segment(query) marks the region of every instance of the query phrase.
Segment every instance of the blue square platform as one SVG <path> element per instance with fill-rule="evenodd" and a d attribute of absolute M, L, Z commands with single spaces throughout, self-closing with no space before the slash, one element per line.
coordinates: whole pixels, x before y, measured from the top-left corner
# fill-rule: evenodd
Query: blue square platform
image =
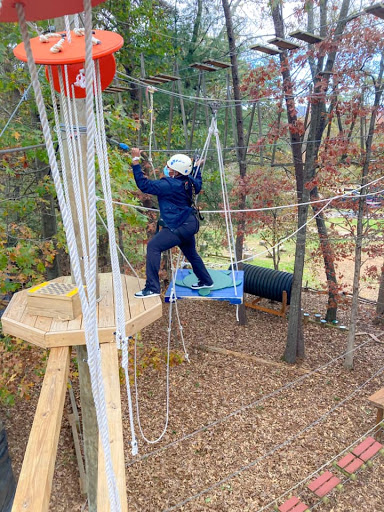
<path fill-rule="evenodd" d="M 195 299 L 223 301 L 227 301 L 233 304 L 241 304 L 243 301 L 244 277 L 244 271 L 234 271 L 236 281 L 242 281 L 236 287 L 236 294 L 235 291 L 235 287 L 231 286 L 216 290 L 210 290 L 209 295 L 205 296 L 199 295 L 198 290 L 194 290 L 188 287 L 181 286 L 177 285 L 175 286 L 176 296 L 178 300 L 183 299 Z M 176 281 L 181 281 L 190 274 L 191 271 L 187 269 L 178 269 L 176 276 Z M 172 288 L 172 282 L 168 288 L 165 295 L 165 302 L 169 302 Z M 232 271 L 229 276 L 232 280 Z"/>

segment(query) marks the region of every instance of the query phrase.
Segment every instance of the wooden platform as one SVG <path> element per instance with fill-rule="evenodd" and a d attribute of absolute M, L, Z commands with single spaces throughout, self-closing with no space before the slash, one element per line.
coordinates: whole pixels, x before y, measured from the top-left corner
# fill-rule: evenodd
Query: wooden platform
<path fill-rule="evenodd" d="M 1 319 L 4 334 L 11 335 L 36 345 L 46 348 L 86 344 L 82 324 L 82 314 L 73 320 L 60 320 L 40 315 L 30 315 L 27 311 L 27 289 L 15 294 L 10 302 Z M 148 298 L 144 300 L 135 298 L 134 293 L 143 288 L 145 282 L 134 277 L 122 275 L 126 321 L 126 335 L 133 335 L 162 316 L 162 306 L 160 297 Z M 115 323 L 115 315 L 112 276 L 111 272 L 104 274 L 99 274 L 100 284 L 100 300 L 97 305 L 99 343 L 108 343 L 114 341 Z M 58 278 L 50 282 L 70 283 L 70 276 Z"/>
<path fill-rule="evenodd" d="M 219 289 L 209 289 L 209 294 L 205 296 L 199 294 L 199 290 L 194 290 L 188 287 L 176 285 L 175 289 L 177 300 L 184 299 L 214 300 L 217 301 L 227 301 L 232 304 L 240 304 L 243 302 L 244 278 L 244 271 L 235 271 L 235 280 L 239 282 L 235 289 L 234 285 Z M 188 276 L 189 276 L 191 271 L 186 269 L 177 269 L 176 282 L 181 281 Z M 168 288 L 165 295 L 165 302 L 169 302 L 172 289 L 172 282 Z M 230 272 L 228 279 L 232 281 L 232 275 Z M 198 279 L 195 276 L 194 280 Z"/>

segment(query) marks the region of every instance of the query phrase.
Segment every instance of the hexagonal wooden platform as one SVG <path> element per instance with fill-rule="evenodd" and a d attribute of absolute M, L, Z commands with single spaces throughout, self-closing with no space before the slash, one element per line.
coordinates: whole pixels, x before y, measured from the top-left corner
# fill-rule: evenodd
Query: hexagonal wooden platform
<path fill-rule="evenodd" d="M 27 289 L 15 294 L 10 302 L 1 319 L 4 334 L 12 335 L 30 343 L 46 348 L 79 345 L 85 344 L 84 332 L 82 328 L 82 314 L 73 320 L 60 320 L 43 316 L 30 315 L 27 311 Z M 134 293 L 144 287 L 144 281 L 130 276 L 122 275 L 126 322 L 126 334 L 130 337 L 162 316 L 162 305 L 160 297 L 155 297 L 144 299 L 138 299 L 134 297 Z M 100 292 L 100 300 L 97 305 L 99 343 L 106 343 L 114 341 L 115 323 L 115 314 L 112 277 L 112 273 L 99 274 Z M 57 278 L 51 282 L 71 283 L 71 276 Z"/>

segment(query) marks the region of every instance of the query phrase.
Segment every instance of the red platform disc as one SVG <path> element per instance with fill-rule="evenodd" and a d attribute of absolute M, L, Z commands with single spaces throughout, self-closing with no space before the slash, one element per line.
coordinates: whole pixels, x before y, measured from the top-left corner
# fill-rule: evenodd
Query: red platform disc
<path fill-rule="evenodd" d="M 85 38 L 77 36 L 71 30 L 71 44 L 66 40 L 62 47 L 62 51 L 58 53 L 51 53 L 50 48 L 59 41 L 59 38 L 50 38 L 49 42 L 42 43 L 38 37 L 31 39 L 31 46 L 34 59 L 36 64 L 57 65 L 84 63 L 85 59 Z M 119 50 L 123 46 L 124 40 L 120 35 L 114 32 L 107 31 L 95 30 L 93 36 L 102 43 L 93 46 L 93 59 L 98 59 Z M 25 44 L 21 43 L 15 47 L 13 51 L 16 58 L 25 62 L 27 61 L 24 45 Z"/>
<path fill-rule="evenodd" d="M 100 72 L 101 88 L 103 90 L 111 83 L 114 77 L 116 69 L 116 63 L 113 54 L 110 54 L 99 59 Z M 85 88 L 74 84 L 78 83 L 78 75 L 80 74 L 80 70 L 84 68 L 84 63 L 78 63 L 76 64 L 72 64 L 67 66 L 68 80 L 70 89 L 69 94 L 72 98 L 72 83 L 74 86 L 75 98 L 86 98 L 86 92 Z M 53 84 L 56 91 L 60 93 L 60 85 L 58 69 L 59 66 L 52 66 Z M 64 89 L 65 95 L 68 95 L 66 86 L 64 66 L 61 66 L 64 85 Z M 46 76 L 49 81 L 48 69 L 46 66 Z"/>
<path fill-rule="evenodd" d="M 26 20 L 29 21 L 33 21 L 51 19 L 61 17 L 65 15 L 75 14 L 84 11 L 83 0 L 67 0 L 63 1 L 47 0 L 23 0 L 19 1 L 24 5 Z M 0 9 L 0 22 L 17 22 L 18 20 L 17 12 L 15 6 L 18 1 L 12 0 L 3 0 Z M 92 6 L 94 7 L 106 0 L 92 0 Z"/>

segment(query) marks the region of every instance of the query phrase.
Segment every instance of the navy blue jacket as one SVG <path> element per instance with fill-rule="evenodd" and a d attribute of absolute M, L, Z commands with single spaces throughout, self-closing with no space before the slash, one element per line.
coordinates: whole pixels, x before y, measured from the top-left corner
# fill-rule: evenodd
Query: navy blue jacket
<path fill-rule="evenodd" d="M 192 212 L 192 182 L 197 195 L 200 191 L 202 186 L 202 176 L 199 168 L 196 178 L 189 176 L 183 176 L 175 178 L 168 177 L 164 177 L 158 180 L 149 180 L 143 173 L 139 164 L 132 166 L 135 180 L 138 187 L 142 192 L 149 194 L 156 195 L 158 199 L 161 217 L 169 229 L 174 230 L 183 224 Z"/>

